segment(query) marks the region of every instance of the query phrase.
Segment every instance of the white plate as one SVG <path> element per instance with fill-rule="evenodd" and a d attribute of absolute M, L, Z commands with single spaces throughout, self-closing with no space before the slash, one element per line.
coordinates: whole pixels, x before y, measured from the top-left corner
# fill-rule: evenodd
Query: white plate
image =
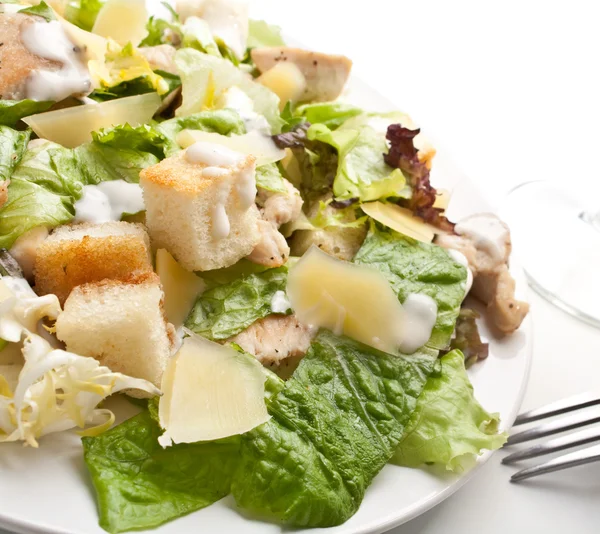
<path fill-rule="evenodd" d="M 42 438 L 39 450 L 26 448 L 18 444 L 0 444 L 0 526 L 19 533 L 101 534 L 105 532 L 97 525 L 97 514 L 93 490 L 83 460 L 79 437 L 72 432 Z M 437 474 L 425 469 L 410 469 L 387 465 L 375 479 L 356 515 L 339 527 L 296 532 L 339 534 L 373 534 L 382 532 L 418 516 L 448 497 L 470 479 L 489 457 L 489 453 L 481 457 L 475 467 L 461 477 Z M 524 395 L 531 359 L 531 322 L 527 317 L 519 332 L 505 339 L 491 339 L 489 358 L 471 368 L 470 375 L 478 399 L 487 410 L 500 412 L 504 430 L 512 425 Z M 238 512 L 232 498 L 228 497 L 212 506 L 171 522 L 155 531 L 160 534 L 195 534 L 199 532 L 235 532 L 239 534 L 275 534 L 286 530 L 279 526 L 245 518 Z M 434 162 L 433 184 L 453 189 L 450 214 L 454 220 L 475 212 L 486 211 L 488 207 L 479 193 L 452 165 L 448 158 L 439 152 Z M 394 107 L 374 90 L 353 78 L 346 98 L 368 110 L 390 111 Z M 512 265 L 521 296 L 525 295 L 525 282 L 521 271 Z M 120 404 L 122 419 L 136 411 L 125 402 Z"/>

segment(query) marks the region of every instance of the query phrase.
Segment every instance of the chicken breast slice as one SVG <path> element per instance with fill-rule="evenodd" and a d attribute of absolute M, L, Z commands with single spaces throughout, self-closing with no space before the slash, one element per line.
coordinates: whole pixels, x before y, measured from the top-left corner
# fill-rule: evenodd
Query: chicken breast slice
<path fill-rule="evenodd" d="M 273 223 L 265 220 L 258 220 L 258 231 L 260 235 L 259 243 L 255 247 L 251 254 L 247 256 L 247 259 L 255 263 L 269 267 L 278 267 L 286 263 L 290 253 L 290 249 L 284 237 Z"/>
<path fill-rule="evenodd" d="M 254 323 L 249 327 L 227 341 L 235 343 L 247 352 L 253 354 L 264 366 L 277 367 L 295 366 L 299 360 L 305 355 L 317 331 L 315 327 L 310 327 L 300 322 L 295 315 L 284 315 L 272 314 Z"/>
<path fill-rule="evenodd" d="M 294 63 L 300 70 L 306 79 L 306 87 L 299 101 L 331 101 L 336 99 L 340 96 L 349 77 L 353 62 L 347 57 L 340 55 L 332 55 L 290 47 L 263 47 L 252 49 L 251 54 L 252 59 L 261 73 L 267 71 L 280 62 L 287 62 Z"/>
<path fill-rule="evenodd" d="M 288 181 L 283 179 L 287 192 L 285 193 L 273 192 L 262 189 L 258 190 L 257 203 L 261 209 L 262 218 L 267 221 L 271 222 L 278 227 L 286 223 L 296 220 L 300 215 L 302 209 L 303 201 L 298 190 Z"/>
<path fill-rule="evenodd" d="M 458 235 L 442 234 L 437 236 L 435 243 L 445 248 L 458 251 L 466 257 L 474 276 L 472 294 L 488 306 L 488 318 L 501 333 L 509 334 L 517 330 L 530 309 L 528 303 L 515 299 L 515 282 L 508 269 L 508 262 L 512 247 L 509 228 L 495 214 L 483 213 L 470 216 L 458 222 L 454 228 Z"/>

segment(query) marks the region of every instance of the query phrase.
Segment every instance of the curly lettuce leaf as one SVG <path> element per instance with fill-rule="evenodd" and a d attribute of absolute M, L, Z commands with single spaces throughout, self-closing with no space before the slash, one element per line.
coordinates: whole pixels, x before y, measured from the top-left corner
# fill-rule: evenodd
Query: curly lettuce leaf
<path fill-rule="evenodd" d="M 258 20 L 250 19 L 248 22 L 248 32 L 247 48 L 250 49 L 264 47 L 268 47 L 285 46 L 285 42 L 281 35 L 281 28 L 275 25 L 271 25 L 262 20 Z"/>
<path fill-rule="evenodd" d="M 211 108 L 224 91 L 235 85 L 247 95 L 253 102 L 254 111 L 264 116 L 270 124 L 273 133 L 278 133 L 281 129 L 283 122 L 280 117 L 279 110 L 279 99 L 276 94 L 265 87 L 255 82 L 244 72 L 225 59 L 203 54 L 196 50 L 187 48 L 179 50 L 174 58 L 182 80 L 182 103 L 176 114 L 184 117 Z"/>
<path fill-rule="evenodd" d="M 484 410 L 474 397 L 473 389 L 465 369 L 463 354 L 456 349 L 441 358 L 442 369 L 441 374 L 430 378 L 418 400 L 416 409 L 412 415 L 406 431 L 393 456 L 392 462 L 407 467 L 418 467 L 424 464 L 439 464 L 454 472 L 461 472 L 484 450 L 494 450 L 499 448 L 506 442 L 507 434 L 498 432 L 499 420 L 498 414 L 491 414 Z"/>
<path fill-rule="evenodd" d="M 25 131 L 18 131 L 6 126 L 0 125 L 0 182 L 10 179 L 14 170 L 21 160 L 26 149 L 31 133 L 29 130 Z"/>
<path fill-rule="evenodd" d="M 27 99 L 23 100 L 0 100 L 0 125 L 3 125 L 13 127 L 23 118 L 34 114 L 41 113 L 48 110 L 54 103 L 53 101 L 37 101 Z"/>
<path fill-rule="evenodd" d="M 69 0 L 65 6 L 63 18 L 86 31 L 91 31 L 100 10 L 107 0 Z"/>
<path fill-rule="evenodd" d="M 261 517 L 271 518 L 295 527 L 327 527 L 341 524 L 356 512 L 370 483 L 391 457 L 400 441 L 424 385 L 435 364 L 436 352 L 426 349 L 409 357 L 391 356 L 351 340 L 321 331 L 285 388 L 269 403 L 270 421 L 242 436 L 239 467 L 233 479 L 232 491 L 238 506 Z"/>
<path fill-rule="evenodd" d="M 311 124 L 322 124 L 328 127 L 329 129 L 334 130 L 351 118 L 362 114 L 363 112 L 360 108 L 344 102 L 323 102 L 317 103 L 306 104 L 299 107 L 294 111 L 294 116 L 303 118 Z"/>
<path fill-rule="evenodd" d="M 253 273 L 207 290 L 199 297 L 186 322 L 185 326 L 196 333 L 215 341 L 229 338 L 244 330 L 256 321 L 272 313 L 271 304 L 273 297 L 277 291 L 285 291 L 287 280 L 287 268 L 286 266 Z"/>
<path fill-rule="evenodd" d="M 26 151 L 11 175 L 7 201 L 0 210 L 0 248 L 9 248 L 19 236 L 38 226 L 54 227 L 68 222 L 74 217 L 74 203 L 81 196 L 82 186 L 80 175 L 76 172 L 71 151 L 51 142 L 46 142 L 34 148 Z"/>
<path fill-rule="evenodd" d="M 428 346 L 437 349 L 445 349 L 449 344 L 465 293 L 467 274 L 466 268 L 454 260 L 447 250 L 436 245 L 420 242 L 389 229 L 372 224 L 369 232 L 353 261 L 358 264 L 373 266 L 384 274 L 402 302 L 412 293 L 422 293 L 428 295 L 437 303 L 438 313 Z"/>
<path fill-rule="evenodd" d="M 139 173 L 142 169 L 155 164 L 165 157 L 167 141 L 163 135 L 151 126 L 145 125 L 134 127 L 127 124 L 91 133 L 94 140 L 74 149 L 83 182 L 87 184 L 97 184 L 104 181 L 122 179 L 128 182 L 138 183 L 139 179 Z"/>
<path fill-rule="evenodd" d="M 406 192 L 406 180 L 400 169 L 395 169 L 387 165 L 384 160 L 383 155 L 387 150 L 387 145 L 384 137 L 368 126 L 363 126 L 356 129 L 338 129 L 333 131 L 323 124 L 313 124 L 307 131 L 308 140 L 322 142 L 330 145 L 336 149 L 338 154 L 338 168 L 333 184 L 333 191 L 336 198 L 343 199 L 357 198 L 364 201 L 403 196 Z"/>
<path fill-rule="evenodd" d="M 237 439 L 177 445 L 164 449 L 157 443 L 162 430 L 147 410 L 95 438 L 83 438 L 84 458 L 90 473 L 97 496 L 101 527 L 111 533 L 153 528 L 173 519 L 210 505 L 228 494 L 233 474 L 237 466 L 239 445 Z"/>

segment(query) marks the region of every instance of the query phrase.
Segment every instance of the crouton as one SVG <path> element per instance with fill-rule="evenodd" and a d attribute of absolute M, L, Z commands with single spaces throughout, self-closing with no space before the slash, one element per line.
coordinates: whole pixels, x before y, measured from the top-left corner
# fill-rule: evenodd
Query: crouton
<path fill-rule="evenodd" d="M 36 292 L 41 295 L 52 293 L 57 295 L 62 305 L 74 287 L 86 283 L 99 281 L 105 279 L 125 280 L 132 275 L 153 272 L 150 253 L 149 238 L 142 224 L 122 222 L 110 222 L 101 224 L 85 223 L 58 227 L 49 237 L 38 246 L 34 271 Z"/>
<path fill-rule="evenodd" d="M 176 336 L 173 326 L 166 322 L 163 309 L 163 293 L 158 275 L 154 273 L 146 273 L 125 281 L 111 280 L 89 283 L 74 288 L 64 304 L 64 311 L 56 320 L 56 336 L 65 343 L 68 351 L 94 358 L 113 371 L 148 380 L 159 387 L 162 375 L 169 357 L 175 345 Z M 141 392 L 135 391 L 130 394 L 137 397 Z"/>
<path fill-rule="evenodd" d="M 207 165 L 187 157 L 187 153 L 198 145 L 217 146 L 205 143 L 196 143 L 184 151 L 142 171 L 140 177 L 146 208 L 146 222 L 154 248 L 166 248 L 184 268 L 190 271 L 205 271 L 229 266 L 251 253 L 261 238 L 257 226 L 259 211 L 255 204 L 255 157 L 238 154 L 239 159 L 232 165 Z M 254 195 L 247 195 L 249 184 L 254 187 Z M 215 151 L 227 150 L 218 146 Z"/>

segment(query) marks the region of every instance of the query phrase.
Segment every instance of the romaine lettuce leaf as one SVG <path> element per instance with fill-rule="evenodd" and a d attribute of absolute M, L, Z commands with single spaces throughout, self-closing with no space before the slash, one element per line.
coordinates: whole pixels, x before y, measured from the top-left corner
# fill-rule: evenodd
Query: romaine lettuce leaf
<path fill-rule="evenodd" d="M 276 94 L 265 87 L 255 82 L 245 73 L 227 60 L 208 55 L 189 48 L 179 50 L 174 58 L 182 80 L 182 104 L 177 111 L 177 116 L 185 116 L 211 108 L 222 93 L 227 89 L 233 86 L 237 86 L 253 101 L 254 111 L 264 116 L 270 124 L 273 133 L 278 133 L 283 123 L 279 113 L 279 99 Z"/>
<path fill-rule="evenodd" d="M 337 128 L 350 118 L 363 114 L 361 109 L 350 104 L 342 102 L 324 102 L 307 104 L 298 107 L 294 112 L 294 116 L 301 117 L 308 122 L 312 124 L 322 124 L 333 130 Z"/>
<path fill-rule="evenodd" d="M 445 349 L 449 344 L 465 293 L 467 276 L 466 268 L 454 260 L 445 248 L 420 242 L 389 229 L 372 224 L 369 232 L 362 246 L 354 258 L 354 262 L 374 267 L 384 274 L 402 302 L 412 293 L 424 293 L 436 301 L 438 309 L 438 317 L 427 346 L 438 349 Z"/>
<path fill-rule="evenodd" d="M 91 31 L 97 17 L 98 13 L 103 6 L 106 0 L 69 0 L 65 6 L 64 15 L 63 15 L 66 20 L 87 31 Z"/>
<path fill-rule="evenodd" d="M 391 356 L 346 338 L 337 337 L 326 331 L 321 331 L 285 388 L 269 403 L 270 421 L 242 436 L 240 463 L 233 480 L 232 491 L 238 505 L 244 509 L 259 516 L 275 519 L 296 527 L 326 527 L 341 524 L 356 512 L 370 483 L 391 457 L 417 404 L 417 399 L 435 364 L 436 352 L 425 349 L 409 357 Z"/>
<path fill-rule="evenodd" d="M 28 116 L 46 111 L 55 103 L 51 101 L 36 101 L 27 99 L 25 100 L 0 100 L 0 125 L 4 125 L 14 127 L 19 120 Z"/>
<path fill-rule="evenodd" d="M 464 355 L 456 349 L 441 358 L 442 367 L 441 374 L 429 379 L 417 403 L 417 407 L 412 415 L 406 431 L 392 459 L 393 463 L 409 467 L 418 467 L 424 464 L 442 464 L 448 471 L 461 472 L 483 449 L 494 450 L 499 448 L 507 441 L 506 433 L 498 433 L 499 418 L 497 414 L 491 414 L 485 411 L 474 397 L 473 390 L 464 366 Z"/>
<path fill-rule="evenodd" d="M 313 124 L 307 132 L 307 138 L 312 141 L 320 141 L 330 145 L 336 149 L 338 154 L 338 168 L 333 184 L 333 191 L 336 198 L 343 199 L 357 198 L 363 201 L 374 200 L 391 197 L 399 197 L 407 194 L 406 181 L 401 171 L 388 166 L 383 159 L 383 155 L 387 150 L 386 139 L 367 125 L 356 129 L 342 128 L 332 131 L 327 126 L 320 124 Z"/>
<path fill-rule="evenodd" d="M 277 26 L 269 24 L 262 20 L 256 20 L 250 19 L 248 22 L 248 28 L 249 32 L 248 36 L 247 45 L 248 49 L 263 47 L 268 47 L 285 46 L 285 43 L 281 35 L 281 29 Z"/>
<path fill-rule="evenodd" d="M 285 291 L 287 280 L 287 267 L 283 266 L 278 268 L 270 269 L 238 278 L 228 283 L 214 287 L 201 294 L 186 321 L 186 327 L 200 335 L 212 340 L 222 340 L 233 336 L 244 330 L 256 321 L 271 314 L 271 300 L 277 291 Z"/>
<path fill-rule="evenodd" d="M 20 13 L 38 16 L 43 18 L 47 21 L 57 20 L 53 9 L 43 0 L 36 5 L 28 6 L 18 12 Z"/>
<path fill-rule="evenodd" d="M 21 160 L 27 146 L 31 134 L 30 130 L 22 131 L 18 131 L 6 126 L 0 125 L 0 182 L 9 180 L 14 170 Z"/>
<path fill-rule="evenodd" d="M 111 533 L 153 528 L 173 519 L 210 505 L 228 494 L 233 474 L 237 466 L 239 445 L 238 438 L 202 443 L 175 445 L 164 449 L 157 443 L 162 430 L 147 410 L 136 416 L 95 438 L 83 438 L 84 456 L 97 496 L 100 518 L 100 526 Z"/>

